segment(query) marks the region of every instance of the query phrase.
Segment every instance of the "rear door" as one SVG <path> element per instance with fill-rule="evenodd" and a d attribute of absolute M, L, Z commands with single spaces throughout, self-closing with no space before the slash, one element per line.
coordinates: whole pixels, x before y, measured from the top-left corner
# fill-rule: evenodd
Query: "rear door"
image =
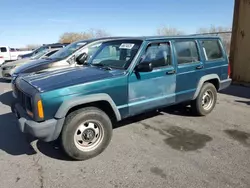
<path fill-rule="evenodd" d="M 198 41 L 195 40 L 185 39 L 174 40 L 175 54 L 175 59 L 177 66 L 177 73 L 176 78 L 177 76 L 176 91 L 176 101 L 177 103 L 187 101 L 192 99 L 197 87 L 198 83 L 200 79 L 204 74 L 204 65 L 201 59 L 201 52 L 199 46 Z"/>
<path fill-rule="evenodd" d="M 200 39 L 200 44 L 202 47 L 204 53 L 204 57 L 205 65 L 204 63 L 205 73 L 206 75 L 210 74 L 214 74 L 218 75 L 221 80 L 227 79 L 228 77 L 228 60 L 227 55 L 220 40 L 216 39 L 202 39 L 201 41 Z"/>

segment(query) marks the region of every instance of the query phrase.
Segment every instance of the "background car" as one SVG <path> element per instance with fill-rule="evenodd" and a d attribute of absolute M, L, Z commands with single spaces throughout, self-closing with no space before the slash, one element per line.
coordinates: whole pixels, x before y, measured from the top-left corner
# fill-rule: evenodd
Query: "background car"
<path fill-rule="evenodd" d="M 2 78 L 9 80 L 11 80 L 12 73 L 14 72 L 16 68 L 27 63 L 41 59 L 45 59 L 45 58 L 50 56 L 57 52 L 60 48 L 56 49 L 46 49 L 34 55 L 30 58 L 26 58 L 11 62 L 4 63 L 1 67 L 2 73 Z"/>
<path fill-rule="evenodd" d="M 52 44 L 45 44 L 38 48 L 34 50 L 30 53 L 25 54 L 21 55 L 18 56 L 17 59 L 22 59 L 31 57 L 46 49 L 54 49 L 66 47 L 69 43 L 54 43 Z"/>
<path fill-rule="evenodd" d="M 116 38 L 122 38 L 120 37 L 107 37 L 105 38 L 99 38 L 84 40 L 79 41 L 72 43 L 66 47 L 60 50 L 46 59 L 31 62 L 17 68 L 12 76 L 16 77 L 21 74 L 25 74 L 44 71 L 48 71 L 58 69 L 69 67 L 73 67 L 79 65 L 76 61 L 78 56 L 84 53 L 88 55 L 89 59 L 92 55 L 98 48 L 102 43 L 102 42 Z"/>

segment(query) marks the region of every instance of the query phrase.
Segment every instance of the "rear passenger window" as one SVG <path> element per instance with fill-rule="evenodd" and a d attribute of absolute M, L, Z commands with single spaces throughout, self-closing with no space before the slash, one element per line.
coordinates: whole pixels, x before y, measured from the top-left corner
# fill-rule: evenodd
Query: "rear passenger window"
<path fill-rule="evenodd" d="M 0 52 L 7 52 L 7 49 L 5 47 L 1 47 L 0 50 Z"/>
<path fill-rule="evenodd" d="M 208 60 L 214 60 L 218 59 L 223 58 L 223 55 L 221 47 L 218 40 L 204 40 L 203 42 L 202 40 L 203 50 L 207 61 Z"/>
<path fill-rule="evenodd" d="M 182 64 L 191 63 L 199 61 L 199 56 L 197 46 L 195 42 L 196 41 L 178 41 L 176 42 L 175 43 L 175 47 L 177 58 L 177 60 L 178 64 Z"/>

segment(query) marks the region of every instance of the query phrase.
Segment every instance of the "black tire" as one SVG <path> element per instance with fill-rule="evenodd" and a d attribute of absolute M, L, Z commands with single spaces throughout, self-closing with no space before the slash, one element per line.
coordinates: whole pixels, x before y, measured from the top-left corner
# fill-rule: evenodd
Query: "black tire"
<path fill-rule="evenodd" d="M 195 100 L 193 100 L 191 104 L 192 110 L 193 111 L 195 115 L 201 116 L 205 116 L 209 114 L 214 108 L 216 104 L 217 98 L 217 91 L 214 85 L 210 83 L 204 83 L 199 94 Z M 205 109 L 202 105 L 202 99 L 204 94 L 209 91 L 213 98 L 213 101 L 209 108 Z"/>
<path fill-rule="evenodd" d="M 73 112 L 69 114 L 66 118 L 61 135 L 61 141 L 62 147 L 66 154 L 73 159 L 78 160 L 84 160 L 95 157 L 96 156 L 103 152 L 109 144 L 112 137 L 112 132 L 113 130 L 111 121 L 107 114 L 101 110 L 95 107 L 85 107 L 87 108 L 80 109 Z M 77 130 L 79 130 L 79 125 L 87 121 L 93 121 L 97 123 L 100 128 L 101 131 L 102 128 L 102 134 L 103 132 L 102 138 L 98 145 L 93 149 L 89 151 L 85 151 L 83 148 L 85 147 L 80 148 L 84 150 L 79 150 L 80 144 L 75 140 L 77 140 L 75 135 Z M 81 134 L 80 132 L 82 138 L 84 134 L 83 135 L 84 130 Z M 95 135 L 93 138 L 95 139 Z M 87 125 L 88 127 L 88 122 Z M 86 143 L 88 142 L 83 142 Z"/>

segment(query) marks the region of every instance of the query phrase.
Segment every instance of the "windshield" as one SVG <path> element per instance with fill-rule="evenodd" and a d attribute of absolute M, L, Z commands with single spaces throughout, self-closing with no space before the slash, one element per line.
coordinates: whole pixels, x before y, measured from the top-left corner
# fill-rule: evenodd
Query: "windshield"
<path fill-rule="evenodd" d="M 44 46 L 42 46 L 36 49 L 31 53 L 36 54 L 46 49 L 46 47 Z"/>
<path fill-rule="evenodd" d="M 35 54 L 30 58 L 33 59 L 38 59 L 47 53 L 49 51 L 46 49 L 42 51 L 41 51 L 36 54 Z"/>
<path fill-rule="evenodd" d="M 50 58 L 55 59 L 53 58 L 58 59 L 63 59 L 69 56 L 75 52 L 77 50 L 86 44 L 86 42 L 82 42 L 78 41 L 79 42 L 75 42 L 63 48 L 57 52 L 50 56 Z"/>
<path fill-rule="evenodd" d="M 98 65 L 100 65 L 118 69 L 127 69 L 131 63 L 133 59 L 137 53 L 141 45 L 142 41 L 136 40 L 118 40 L 116 41 L 112 41 L 106 42 L 101 45 L 98 50 L 94 55 L 89 61 L 92 65 L 100 66 Z"/>
<path fill-rule="evenodd" d="M 90 43 L 83 48 L 77 52 L 75 54 L 76 58 L 77 57 L 83 53 L 86 53 L 88 55 L 87 62 L 99 48 L 101 46 L 102 42 L 92 42 L 94 43 Z"/>

